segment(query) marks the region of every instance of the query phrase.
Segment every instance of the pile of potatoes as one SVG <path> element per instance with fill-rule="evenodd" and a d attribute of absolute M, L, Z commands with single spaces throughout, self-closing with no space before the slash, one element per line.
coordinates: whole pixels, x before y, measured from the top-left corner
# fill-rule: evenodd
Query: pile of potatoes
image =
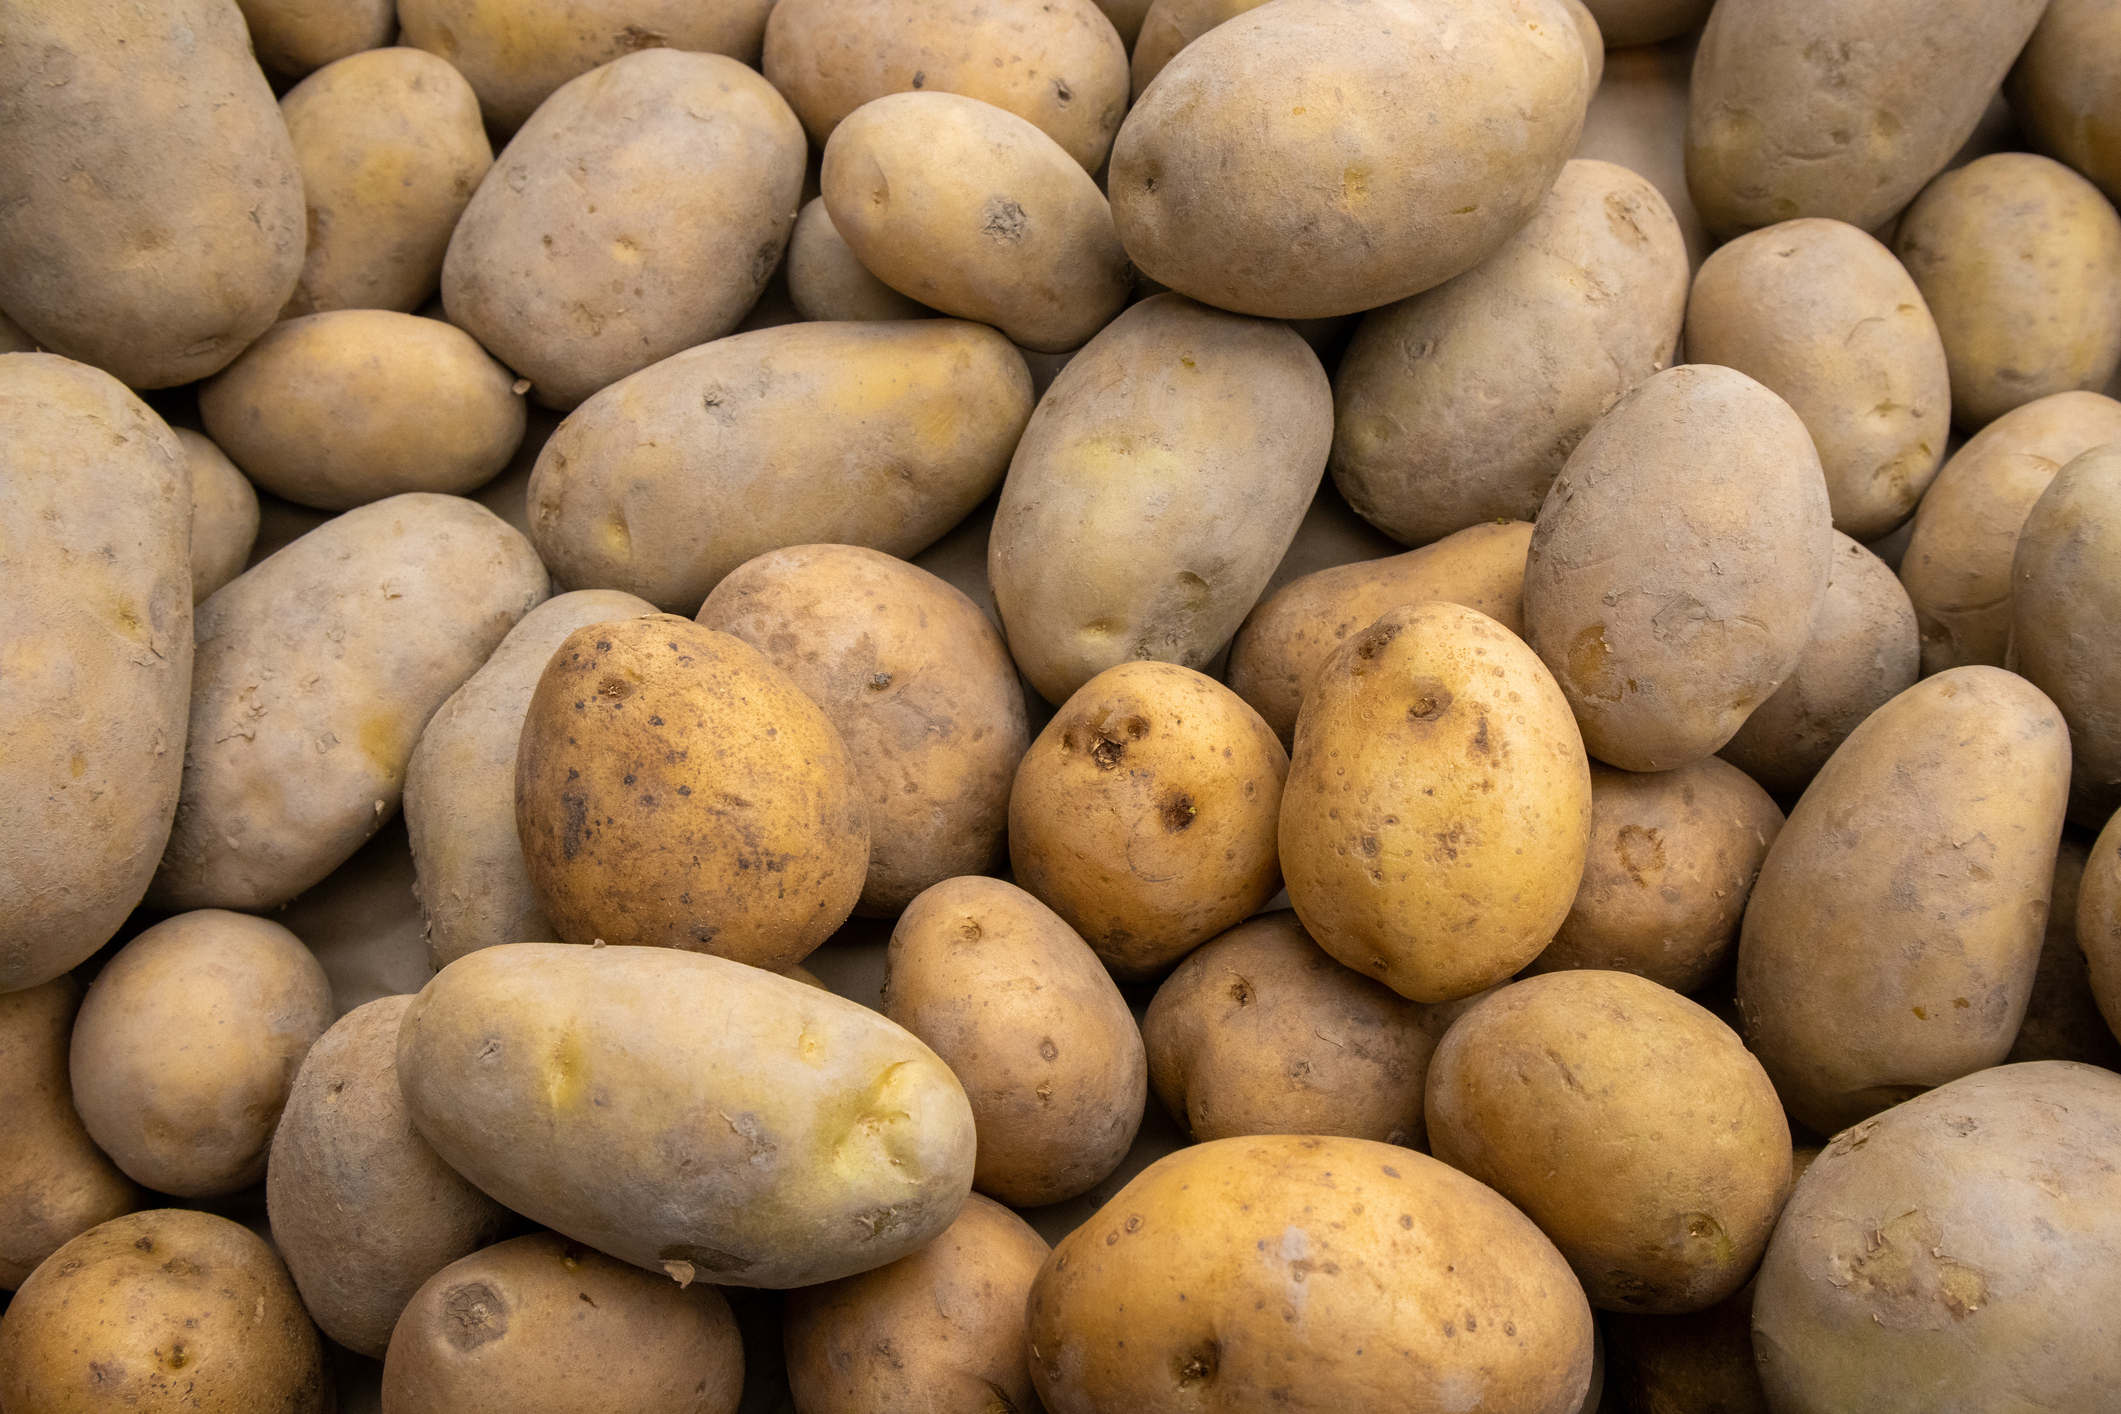
<path fill-rule="evenodd" d="M 2121 3 L 2107 0 L 906 0 L 0 0 L 0 796 L 0 1414 L 127 1410 L 716 1414 L 2110 1410 L 2121 1271 L 2121 146 Z"/>

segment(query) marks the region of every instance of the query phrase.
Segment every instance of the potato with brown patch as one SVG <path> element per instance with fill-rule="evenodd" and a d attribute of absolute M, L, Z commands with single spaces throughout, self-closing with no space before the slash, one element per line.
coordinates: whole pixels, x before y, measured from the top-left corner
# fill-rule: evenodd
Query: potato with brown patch
<path fill-rule="evenodd" d="M 1065 702 L 1032 744 L 1019 767 L 1009 801 L 1008 845 L 1015 879 L 1085 939 L 1116 977 L 1127 982 L 1155 978 L 1197 946 L 1255 912 L 1282 888 L 1275 838 L 1289 759 L 1267 725 L 1231 691 L 1201 673 L 1173 664 L 1144 661 L 1121 664 L 1095 676 Z"/>
<path fill-rule="evenodd" d="M 935 311 L 885 284 L 863 264 L 839 234 L 821 196 L 813 198 L 800 211 L 791 238 L 785 265 L 790 297 L 804 321 L 880 321 L 913 319 L 931 316 Z"/>
<path fill-rule="evenodd" d="M 191 569 L 194 606 L 243 572 L 261 525 L 256 489 L 228 457 L 205 435 L 182 427 L 172 430 L 183 449 L 192 475 Z"/>

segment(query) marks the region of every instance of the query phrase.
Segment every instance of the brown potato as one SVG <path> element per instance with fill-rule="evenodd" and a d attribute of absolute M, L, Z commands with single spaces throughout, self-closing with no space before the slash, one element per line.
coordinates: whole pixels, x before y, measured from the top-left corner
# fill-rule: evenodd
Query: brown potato
<path fill-rule="evenodd" d="M 2059 159 L 2094 182 L 2110 199 L 2121 197 L 2121 153 L 2106 131 L 2108 97 L 2121 73 L 2121 44 L 2113 23 L 2110 0 L 2050 0 L 2004 85 L 2010 111 L 2032 148 Z"/>
<path fill-rule="evenodd" d="M 2075 917 L 2077 944 L 2085 955 L 2091 988 L 2099 1010 L 2116 1037 L 2121 1037 L 2121 811 L 2100 832 L 2081 878 Z"/>
<path fill-rule="evenodd" d="M 2079 946 L 2078 925 L 2082 881 L 2093 854 L 2089 836 L 2065 830 L 2058 852 L 2040 957 L 2023 1023 L 2004 1062 L 2008 1064 L 2041 1060 L 2070 1060 L 2121 1072 L 2121 1042 L 2099 1011 L 2085 949 Z"/>
<path fill-rule="evenodd" d="M 821 196 L 812 198 L 799 212 L 785 262 L 790 297 L 801 317 L 808 321 L 882 321 L 915 319 L 933 315 L 933 310 L 887 285 L 866 268 L 838 232 Z"/>
<path fill-rule="evenodd" d="M 299 77 L 345 57 L 389 45 L 398 30 L 396 0 L 346 0 L 322 7 L 303 0 L 238 0 L 260 65 L 282 76 Z"/>
<path fill-rule="evenodd" d="M 174 428 L 173 432 L 184 451 L 192 476 L 191 557 L 192 594 L 194 606 L 243 572 L 259 531 L 260 511 L 256 490 L 228 457 L 206 435 L 184 428 Z"/>

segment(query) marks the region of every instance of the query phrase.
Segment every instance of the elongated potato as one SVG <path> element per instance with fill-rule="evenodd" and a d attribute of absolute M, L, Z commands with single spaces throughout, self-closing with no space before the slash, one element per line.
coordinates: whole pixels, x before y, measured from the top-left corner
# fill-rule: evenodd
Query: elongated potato
<path fill-rule="evenodd" d="M 399 25 L 395 0 L 351 0 L 321 7 L 302 0 L 238 0 L 260 65 L 276 73 L 299 78 L 321 67 L 363 51 L 376 50 L 391 43 Z"/>
<path fill-rule="evenodd" d="M 258 535 L 261 515 L 256 490 L 228 457 L 206 435 L 183 428 L 172 429 L 184 451 L 192 476 L 191 558 L 192 594 L 194 606 L 242 572 Z"/>
<path fill-rule="evenodd" d="M 788 249 L 786 267 L 790 298 L 803 319 L 813 321 L 877 321 L 921 318 L 933 313 L 928 307 L 888 286 L 866 267 L 838 233 L 820 195 L 807 203 L 799 214 Z"/>

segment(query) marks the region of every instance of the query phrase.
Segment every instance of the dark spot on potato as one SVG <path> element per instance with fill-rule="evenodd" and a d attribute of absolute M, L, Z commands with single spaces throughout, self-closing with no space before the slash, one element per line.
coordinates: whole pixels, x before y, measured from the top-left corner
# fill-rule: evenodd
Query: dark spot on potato
<path fill-rule="evenodd" d="M 1124 1231 L 1131 1234 L 1140 1230 L 1143 1220 L 1139 1214 L 1134 1214 L 1129 1216 L 1124 1226 Z"/>
<path fill-rule="evenodd" d="M 1409 1214 L 1402 1214 L 1399 1219 L 1399 1225 L 1406 1230 L 1410 1230 L 1413 1226 L 1413 1220 Z"/>
<path fill-rule="evenodd" d="M 1484 714 L 1480 719 L 1475 733 L 1470 744 L 1470 754 L 1479 755 L 1493 754 L 1488 719 Z"/>
<path fill-rule="evenodd" d="M 579 795 L 563 795 L 562 800 L 564 815 L 561 844 L 564 858 L 572 861 L 580 851 L 587 822 L 586 798 Z"/>
<path fill-rule="evenodd" d="M 91 1362 L 88 1367 L 92 1384 L 99 1386 L 108 1383 L 116 1383 L 124 1378 L 125 1366 L 113 1363 Z"/>
<path fill-rule="evenodd" d="M 1380 842 L 1375 835 L 1365 834 L 1360 839 L 1361 852 L 1367 857 L 1375 858 L 1381 850 Z"/>
<path fill-rule="evenodd" d="M 1166 832 L 1182 832 L 1192 825 L 1198 812 L 1190 796 L 1183 793 L 1174 793 L 1163 801 L 1159 813 Z"/>
<path fill-rule="evenodd" d="M 1057 79 L 1054 84 L 1056 99 L 1060 105 L 1065 106 L 1071 102 L 1074 95 L 1071 88 L 1064 79 Z"/>
<path fill-rule="evenodd" d="M 162 1363 L 170 1370 L 182 1370 L 189 1362 L 188 1354 L 181 1341 L 173 1344 L 168 1355 L 164 1356 Z"/>
<path fill-rule="evenodd" d="M 152 1239 L 147 1236 L 142 1236 L 133 1244 L 137 1250 L 149 1253 L 153 1252 L 154 1248 Z"/>
<path fill-rule="evenodd" d="M 1414 683 L 1414 694 L 1407 711 L 1409 722 L 1426 724 L 1440 719 L 1450 708 L 1454 700 L 1453 695 L 1443 684 L 1431 680 Z"/>
<path fill-rule="evenodd" d="M 992 197 L 985 205 L 981 233 L 997 241 L 1013 244 L 1021 241 L 1028 224 L 1028 217 L 1019 203 L 1002 197 Z"/>
<path fill-rule="evenodd" d="M 497 1293 L 484 1283 L 474 1282 L 454 1289 L 444 1297 L 442 1313 L 446 1338 L 460 1351 L 469 1351 L 499 1338 L 507 1332 L 508 1314 L 506 1306 Z"/>
<path fill-rule="evenodd" d="M 889 687 L 894 677 L 888 672 L 879 672 L 871 676 L 868 685 L 871 690 L 880 690 Z"/>
<path fill-rule="evenodd" d="M 1240 977 L 1228 988 L 1228 994 L 1240 1007 L 1249 1005 L 1254 994 L 1250 985 L 1244 978 Z"/>
<path fill-rule="evenodd" d="M 925 72 L 917 70 L 912 79 L 912 87 L 916 90 L 920 90 L 924 88 L 925 82 Z"/>
<path fill-rule="evenodd" d="M 1209 1341 L 1174 1358 L 1174 1377 L 1179 1384 L 1184 1385 L 1201 1383 L 1214 1377 L 1219 1361 L 1220 1350 L 1218 1342 Z"/>
<path fill-rule="evenodd" d="M 1648 888 L 1646 874 L 1664 874 L 1668 868 L 1660 831 L 1653 827 L 1629 825 L 1619 830 L 1615 843 L 1615 850 L 1621 865 L 1638 886 Z"/>
<path fill-rule="evenodd" d="M 1039 1047 L 1039 1052 L 1042 1058 L 1049 1062 L 1056 1060 L 1058 1055 L 1058 1050 L 1056 1044 L 1050 1037 L 1042 1038 Z"/>

